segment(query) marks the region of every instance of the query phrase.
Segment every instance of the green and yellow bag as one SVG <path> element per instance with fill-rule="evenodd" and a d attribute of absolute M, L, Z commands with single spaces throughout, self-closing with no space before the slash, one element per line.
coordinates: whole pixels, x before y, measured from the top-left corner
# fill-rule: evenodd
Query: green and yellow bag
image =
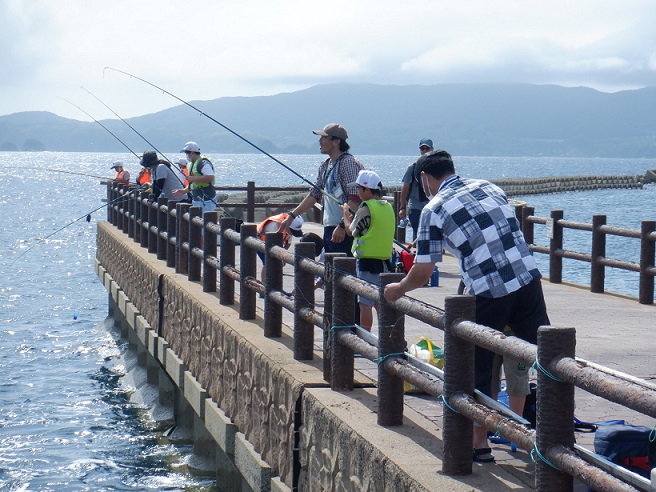
<path fill-rule="evenodd" d="M 429 364 L 442 369 L 444 365 L 444 350 L 427 338 L 428 337 L 423 336 L 417 339 L 408 349 L 409 354 L 428 363 Z M 420 393 L 423 391 L 406 381 L 404 383 L 404 393 Z"/>

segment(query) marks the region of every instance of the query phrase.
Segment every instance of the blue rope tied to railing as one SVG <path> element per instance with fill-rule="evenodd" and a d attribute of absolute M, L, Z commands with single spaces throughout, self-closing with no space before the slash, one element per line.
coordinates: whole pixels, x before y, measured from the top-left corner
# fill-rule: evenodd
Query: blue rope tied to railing
<path fill-rule="evenodd" d="M 333 334 L 335 330 L 348 329 L 352 329 L 357 327 L 357 325 L 345 325 L 343 326 L 332 326 L 329 331 L 328 334 L 326 342 L 328 348 L 330 345 Z"/>
<path fill-rule="evenodd" d="M 652 429 L 649 435 L 649 441 L 653 443 L 656 439 L 656 424 Z"/>
<path fill-rule="evenodd" d="M 514 421 L 514 419 L 508 417 L 504 417 L 506 418 L 503 418 L 498 422 L 495 433 L 495 436 L 500 436 L 500 428 L 501 424 L 505 421 L 510 422 Z"/>
<path fill-rule="evenodd" d="M 533 369 L 538 368 L 540 371 L 551 379 L 557 382 L 564 383 L 565 381 L 556 377 L 540 364 L 536 356 L 536 360 L 532 366 Z"/>
<path fill-rule="evenodd" d="M 449 405 L 446 398 L 444 394 L 440 394 L 438 397 L 438 401 L 441 401 L 444 405 L 445 406 L 453 412 L 458 414 L 461 412 L 459 412 Z"/>
<path fill-rule="evenodd" d="M 395 353 L 391 353 L 386 355 L 382 357 L 376 358 L 374 360 L 375 363 L 380 366 L 383 362 L 384 363 L 387 358 L 394 357 L 401 357 L 405 355 L 405 352 L 397 352 Z"/>
<path fill-rule="evenodd" d="M 541 460 L 554 469 L 558 471 L 561 471 L 558 467 L 551 463 L 539 450 L 537 446 L 537 444 L 535 444 L 533 449 L 531 450 L 530 455 L 531 459 L 533 463 L 537 463 L 537 459 L 536 461 L 535 457 L 536 453 L 537 455 Z"/>

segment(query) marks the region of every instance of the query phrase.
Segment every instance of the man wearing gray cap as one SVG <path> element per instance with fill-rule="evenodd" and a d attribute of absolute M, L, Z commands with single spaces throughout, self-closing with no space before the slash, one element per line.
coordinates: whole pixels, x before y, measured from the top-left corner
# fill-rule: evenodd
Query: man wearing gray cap
<path fill-rule="evenodd" d="M 417 237 L 417 233 L 421 211 L 428 202 L 428 200 L 419 182 L 416 180 L 414 171 L 416 162 L 409 166 L 403 178 L 403 183 L 400 196 L 399 209 L 398 215 L 399 219 L 408 218 L 413 231 L 413 242 Z M 431 139 L 427 138 L 422 138 L 419 143 L 420 156 L 433 151 L 433 143 Z"/>
<path fill-rule="evenodd" d="M 351 249 L 353 238 L 346 234 L 341 205 L 347 204 L 352 211 L 357 210 L 360 200 L 355 182 L 360 170 L 364 169 L 361 163 L 348 152 L 350 146 L 346 141 L 348 137 L 346 130 L 339 124 L 332 123 L 327 125 L 321 130 L 312 131 L 315 135 L 319 135 L 320 152 L 328 157 L 320 165 L 315 185 L 310 189 L 308 194 L 294 210 L 288 212 L 288 216 L 280 225 L 279 230 L 283 231 L 287 229 L 293 220 L 309 210 L 326 195 L 323 201 L 324 248 L 326 253 L 337 252 L 343 252 L 352 257 Z"/>

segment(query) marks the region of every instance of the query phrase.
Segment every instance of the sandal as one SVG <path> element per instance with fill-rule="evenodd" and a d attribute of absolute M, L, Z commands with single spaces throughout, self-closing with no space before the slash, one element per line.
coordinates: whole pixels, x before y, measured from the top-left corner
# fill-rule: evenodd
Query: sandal
<path fill-rule="evenodd" d="M 473 450 L 473 461 L 480 463 L 490 463 L 495 461 L 495 459 L 491 452 L 491 448 L 478 448 Z"/>

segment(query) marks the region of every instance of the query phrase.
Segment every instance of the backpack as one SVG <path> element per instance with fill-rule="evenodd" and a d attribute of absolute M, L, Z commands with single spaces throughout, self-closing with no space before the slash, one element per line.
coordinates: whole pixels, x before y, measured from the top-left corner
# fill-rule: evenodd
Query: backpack
<path fill-rule="evenodd" d="M 629 470 L 642 476 L 649 478 L 651 469 L 656 467 L 656 441 L 650 441 L 651 428 L 644 426 L 616 425 L 600 426 L 595 433 L 594 448 L 596 453 Z"/>
<path fill-rule="evenodd" d="M 413 178 L 410 184 L 410 191 L 411 193 L 413 187 L 417 187 L 418 189 L 419 197 L 419 201 L 423 203 L 427 201 L 428 201 L 428 199 L 424 192 L 423 188 L 417 179 L 415 175 L 415 171 L 416 161 L 414 165 L 413 163 Z"/>

